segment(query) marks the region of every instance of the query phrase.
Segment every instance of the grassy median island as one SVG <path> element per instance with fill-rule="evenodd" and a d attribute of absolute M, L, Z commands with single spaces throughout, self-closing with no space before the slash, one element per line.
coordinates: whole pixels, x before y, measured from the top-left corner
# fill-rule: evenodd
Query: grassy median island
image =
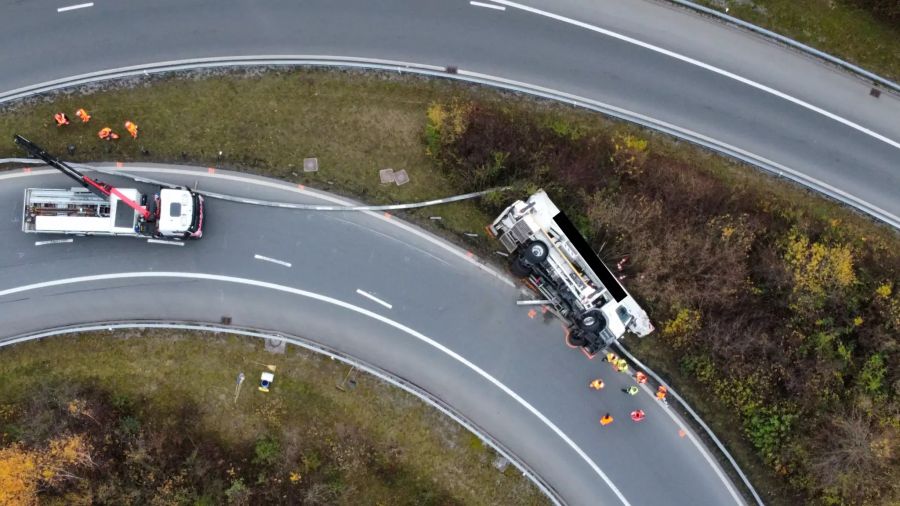
<path fill-rule="evenodd" d="M 900 3 L 895 0 L 694 0 L 698 3 L 722 11 L 727 7 L 730 15 L 765 28 L 841 58 L 896 82 L 900 79 Z"/>
<path fill-rule="evenodd" d="M 413 396 L 365 374 L 355 375 L 355 387 L 335 388 L 347 378 L 348 366 L 290 345 L 284 354 L 267 353 L 261 340 L 234 336 L 174 331 L 123 331 L 112 334 L 67 336 L 22 344 L 0 349 L 0 505 L 30 504 L 35 496 L 44 504 L 394 504 L 441 505 L 464 504 L 548 504 L 548 500 L 510 464 L 503 472 L 493 466 L 496 455 L 471 434 Z M 276 366 L 274 386 L 268 394 L 256 390 L 259 375 L 269 363 Z M 247 378 L 235 403 L 235 378 L 240 371 Z"/>
<path fill-rule="evenodd" d="M 101 90 L 60 94 L 10 106 L 0 114 L 0 142 L 18 132 L 59 153 L 76 144 L 75 160 L 174 161 L 248 170 L 354 195 L 371 202 L 406 201 L 504 185 L 515 190 L 481 200 L 405 216 L 427 223 L 427 215 L 441 214 L 444 235 L 486 253 L 499 248 L 485 238 L 470 239 L 464 232 L 478 232 L 510 200 L 542 186 L 565 210 L 610 266 L 628 257 L 620 274 L 660 329 L 653 337 L 625 342 L 674 384 L 712 425 L 771 504 L 896 504 L 900 499 L 900 347 L 900 234 L 792 184 L 669 138 L 566 106 L 446 81 L 378 73 L 307 71 L 277 71 L 140 79 Z M 108 144 L 95 139 L 98 127 L 134 119 L 141 127 L 141 138 Z M 82 106 L 96 115 L 90 126 L 53 127 L 51 115 L 59 109 L 71 113 Z M 414 182 L 400 187 L 378 185 L 378 168 L 406 168 Z M 305 176 L 299 168 L 304 156 L 320 156 L 321 171 Z M 12 143 L 0 143 L 0 157 L 19 155 Z"/>

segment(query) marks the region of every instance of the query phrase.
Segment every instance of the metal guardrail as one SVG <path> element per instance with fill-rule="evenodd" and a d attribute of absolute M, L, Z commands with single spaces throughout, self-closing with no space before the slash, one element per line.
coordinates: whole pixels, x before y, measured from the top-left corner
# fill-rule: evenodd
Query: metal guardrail
<path fill-rule="evenodd" d="M 510 450 L 480 427 L 433 394 L 402 378 L 359 359 L 326 346 L 303 338 L 282 333 L 246 327 L 233 327 L 214 323 L 166 321 L 115 321 L 75 325 L 46 330 L 0 339 L 0 348 L 14 344 L 47 337 L 94 331 L 112 331 L 118 329 L 171 329 L 234 334 L 259 338 L 283 341 L 339 361 L 363 371 L 411 394 L 433 407 L 456 422 L 475 435 L 514 466 L 557 506 L 562 506 L 566 504 L 559 493 Z"/>
<path fill-rule="evenodd" d="M 759 506 L 764 506 L 764 502 L 753 486 L 749 479 L 741 469 L 734 458 L 728 451 L 710 428 L 680 395 L 656 373 L 630 353 L 620 342 L 616 341 L 614 345 L 619 352 L 627 357 L 627 359 L 637 365 L 657 382 L 667 388 L 668 394 L 678 401 L 681 406 L 689 413 L 692 418 L 705 432 L 709 438 L 713 441 L 717 448 L 726 458 L 742 481 L 745 486 Z"/>
<path fill-rule="evenodd" d="M 351 205 L 331 205 L 303 204 L 255 199 L 195 189 L 194 192 L 209 198 L 222 200 L 249 205 L 310 211 L 323 211 L 356 212 L 408 210 L 446 204 L 478 198 L 492 193 L 507 191 L 512 187 L 493 187 L 485 190 L 425 201 L 398 204 L 370 205 L 355 206 Z M 95 171 L 104 174 L 121 177 L 135 181 L 167 188 L 181 188 L 181 186 L 127 173 L 127 169 L 121 170 L 111 170 L 100 167 L 84 164 L 71 163 L 70 165 L 79 169 Z M 38 159 L 16 158 L 0 159 L 0 165 L 10 163 L 16 163 L 32 165 L 42 165 L 47 163 Z"/>
<path fill-rule="evenodd" d="M 688 0 L 664 0 L 681 6 L 716 18 L 727 23 L 735 25 L 772 39 L 808 54 L 826 61 L 858 75 L 871 81 L 875 84 L 879 84 L 896 92 L 900 93 L 900 84 L 894 82 L 849 62 L 777 33 L 710 8 Z"/>
<path fill-rule="evenodd" d="M 659 131 L 704 147 L 804 185 L 846 205 L 850 206 L 900 230 L 900 217 L 839 189 L 784 165 L 702 134 L 620 107 L 557 90 L 499 77 L 460 69 L 455 66 L 440 66 L 388 60 L 322 55 L 258 55 L 254 56 L 197 58 L 137 65 L 78 75 L 28 86 L 0 93 L 0 104 L 49 92 L 86 84 L 137 76 L 171 72 L 234 67 L 267 66 L 304 66 L 373 69 L 448 78 L 495 87 L 561 102 L 591 110 Z"/>

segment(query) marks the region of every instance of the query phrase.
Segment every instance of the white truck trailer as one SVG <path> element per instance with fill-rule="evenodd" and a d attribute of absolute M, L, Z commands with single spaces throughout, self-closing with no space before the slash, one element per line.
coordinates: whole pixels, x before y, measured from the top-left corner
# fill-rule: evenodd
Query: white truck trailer
<path fill-rule="evenodd" d="M 509 253 L 511 273 L 527 279 L 528 284 L 543 296 L 548 308 L 567 324 L 569 345 L 582 348 L 589 356 L 593 356 L 629 331 L 639 336 L 650 334 L 654 329 L 646 313 L 625 289 L 616 277 L 602 262 L 573 224 L 542 190 L 529 197 L 527 201 L 516 201 L 502 212 L 489 228 Z"/>
<path fill-rule="evenodd" d="M 20 136 L 15 136 L 15 142 L 29 152 L 78 182 L 84 187 L 66 189 L 26 188 L 24 196 L 22 231 L 30 233 L 46 233 L 143 237 L 173 240 L 196 239 L 202 237 L 204 210 L 204 198 L 186 187 L 162 188 L 152 196 L 144 194 L 133 188 L 117 188 L 84 175 L 65 163 L 53 157 L 33 143 Z"/>

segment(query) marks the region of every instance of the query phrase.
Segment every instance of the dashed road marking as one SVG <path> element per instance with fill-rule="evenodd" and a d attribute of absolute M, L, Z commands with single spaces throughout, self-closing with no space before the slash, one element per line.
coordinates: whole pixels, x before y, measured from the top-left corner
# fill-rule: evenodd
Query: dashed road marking
<path fill-rule="evenodd" d="M 470 1 L 469 3 L 473 6 L 487 8 L 496 10 L 505 11 L 506 7 L 504 6 L 487 3 L 476 1 Z"/>
<path fill-rule="evenodd" d="M 369 299 L 389 309 L 392 309 L 392 305 L 366 292 L 360 289 L 356 289 L 356 293 Z"/>
<path fill-rule="evenodd" d="M 284 266 L 289 268 L 293 265 L 289 262 L 284 261 L 256 254 L 254 256 L 255 259 L 272 263 Z"/>
<path fill-rule="evenodd" d="M 148 239 L 147 242 L 149 243 L 158 244 L 162 244 L 174 246 L 184 246 L 184 242 L 178 241 L 173 241 L 153 239 Z"/>
<path fill-rule="evenodd" d="M 90 3 L 86 3 L 73 5 L 59 8 L 57 10 L 58 13 L 79 9 L 92 7 L 95 3 L 91 2 Z"/>
<path fill-rule="evenodd" d="M 68 239 L 51 240 L 41 241 L 37 241 L 35 242 L 35 246 L 39 246 L 53 244 L 70 243 L 74 242 L 74 238 L 70 238 Z"/>

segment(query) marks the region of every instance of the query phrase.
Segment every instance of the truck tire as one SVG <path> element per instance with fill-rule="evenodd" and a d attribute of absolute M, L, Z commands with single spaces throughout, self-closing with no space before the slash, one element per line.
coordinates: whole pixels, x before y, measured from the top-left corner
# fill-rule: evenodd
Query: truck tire
<path fill-rule="evenodd" d="M 549 251 L 547 244 L 541 241 L 533 240 L 526 243 L 521 251 L 522 258 L 532 265 L 537 265 L 542 263 L 547 258 Z"/>
<path fill-rule="evenodd" d="M 531 272 L 530 266 L 524 263 L 521 259 L 515 258 L 510 262 L 510 270 L 513 275 L 520 278 L 524 278 L 530 276 Z"/>
<path fill-rule="evenodd" d="M 583 347 L 588 344 L 588 340 L 582 332 L 576 329 L 570 331 L 567 339 L 570 346 L 577 347 Z"/>
<path fill-rule="evenodd" d="M 606 325 L 606 321 L 603 315 L 599 309 L 590 309 L 577 317 L 577 324 L 579 328 L 587 332 L 591 332 L 595 333 L 600 331 Z"/>

